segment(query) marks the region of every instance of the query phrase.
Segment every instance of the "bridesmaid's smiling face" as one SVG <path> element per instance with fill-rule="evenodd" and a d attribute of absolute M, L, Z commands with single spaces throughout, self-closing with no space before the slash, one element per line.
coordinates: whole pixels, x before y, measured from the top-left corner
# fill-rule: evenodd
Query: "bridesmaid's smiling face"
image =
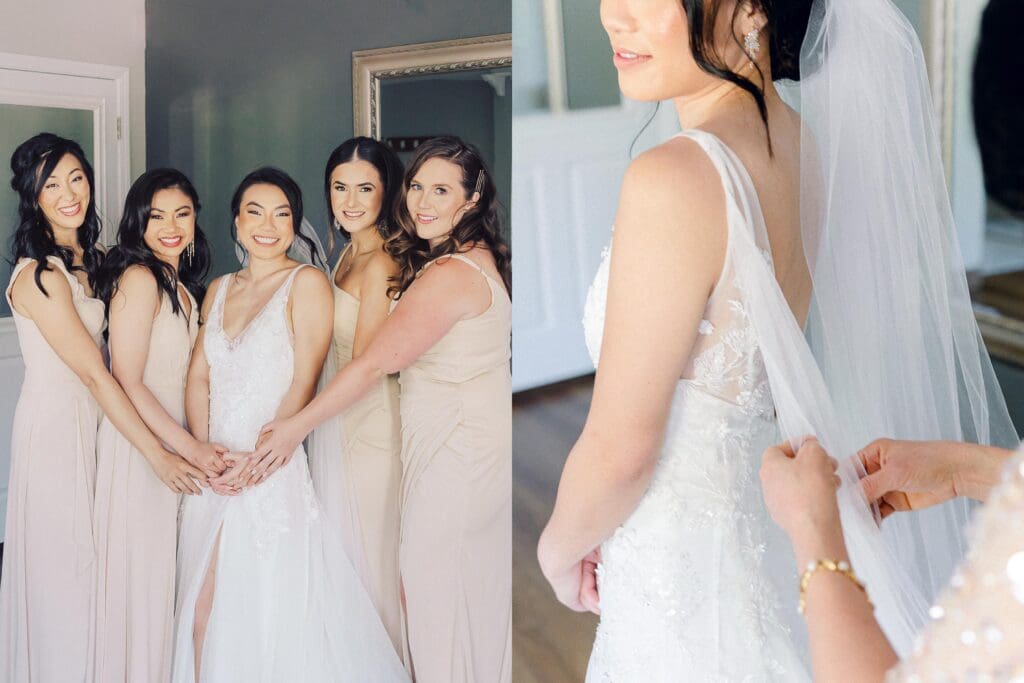
<path fill-rule="evenodd" d="M 347 231 L 351 234 L 375 228 L 383 205 L 384 192 L 383 183 L 380 174 L 374 165 L 364 160 L 356 159 L 337 165 L 331 174 L 330 187 L 330 200 L 335 220 Z"/>
<path fill-rule="evenodd" d="M 474 204 L 467 195 L 463 185 L 462 168 L 447 160 L 435 157 L 424 162 L 409 183 L 406 196 L 406 207 L 415 225 L 417 235 L 434 246 L 447 236 L 462 217 Z"/>
<path fill-rule="evenodd" d="M 276 185 L 261 183 L 250 186 L 245 191 L 240 202 L 239 213 L 235 219 L 239 242 L 252 258 L 271 259 L 285 255 L 295 238 L 292 209 L 284 192 Z"/>
<path fill-rule="evenodd" d="M 91 188 L 80 161 L 72 154 L 68 153 L 63 156 L 54 168 L 50 176 L 44 180 L 37 202 L 46 219 L 54 230 L 77 230 L 84 222 L 91 198 Z"/>
<path fill-rule="evenodd" d="M 600 17 L 612 48 L 610 56 L 617 70 L 620 90 L 629 98 L 644 101 L 656 101 L 695 95 L 722 84 L 722 80 L 703 71 L 698 65 L 691 50 L 689 21 L 681 0 L 600 0 Z M 715 61 L 716 54 L 725 65 L 743 75 L 750 76 L 741 70 L 748 62 L 741 47 L 746 24 L 753 20 L 749 11 L 749 3 L 742 0 L 722 0 L 715 21 L 713 45 L 708 47 L 708 59 Z M 703 0 L 704 12 L 710 11 L 714 4 L 708 0 Z"/>
<path fill-rule="evenodd" d="M 195 211 L 191 197 L 179 188 L 174 187 L 160 190 L 154 193 L 150 203 L 150 213 L 143 238 L 147 247 L 160 259 L 176 266 L 180 256 L 192 241 L 195 234 Z"/>

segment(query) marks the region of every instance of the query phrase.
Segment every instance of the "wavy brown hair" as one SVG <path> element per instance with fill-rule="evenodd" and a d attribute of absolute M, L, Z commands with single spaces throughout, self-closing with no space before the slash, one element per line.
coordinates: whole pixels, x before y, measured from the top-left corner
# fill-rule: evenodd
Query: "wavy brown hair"
<path fill-rule="evenodd" d="M 385 243 L 385 249 L 399 265 L 399 271 L 391 280 L 388 295 L 396 300 L 408 289 L 421 269 L 429 262 L 443 256 L 468 251 L 467 244 L 484 243 L 490 251 L 507 290 L 511 294 L 511 260 L 509 248 L 502 237 L 495 184 L 476 147 L 454 136 L 442 136 L 428 140 L 419 146 L 405 173 L 401 190 L 396 199 L 394 214 L 399 228 Z M 422 165 L 433 158 L 443 159 L 461 168 L 461 185 L 467 201 L 477 191 L 481 198 L 459 220 L 445 239 L 434 248 L 417 234 L 414 220 L 407 209 L 406 200 L 410 184 Z"/>

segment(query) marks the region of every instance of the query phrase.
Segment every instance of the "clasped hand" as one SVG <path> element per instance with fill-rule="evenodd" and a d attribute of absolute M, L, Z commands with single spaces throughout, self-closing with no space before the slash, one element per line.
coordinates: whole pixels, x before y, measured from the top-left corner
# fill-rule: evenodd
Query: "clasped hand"
<path fill-rule="evenodd" d="M 266 424 L 261 430 L 254 451 L 247 453 L 227 453 L 222 458 L 230 466 L 218 477 L 209 481 L 211 489 L 222 495 L 236 495 L 245 489 L 262 483 L 281 467 L 289 462 L 305 436 L 289 419 L 279 419 Z"/>

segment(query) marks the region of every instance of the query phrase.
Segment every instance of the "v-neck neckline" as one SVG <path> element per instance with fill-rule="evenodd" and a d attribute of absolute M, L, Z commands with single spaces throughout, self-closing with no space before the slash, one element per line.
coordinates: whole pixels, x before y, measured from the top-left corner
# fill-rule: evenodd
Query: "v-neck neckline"
<path fill-rule="evenodd" d="M 226 330 L 224 324 L 224 310 L 230 286 L 235 280 L 237 273 L 231 273 L 231 281 L 225 283 L 224 295 L 221 300 L 220 323 L 221 330 L 230 347 L 237 345 L 257 320 L 259 320 L 271 303 L 278 295 L 290 280 L 294 272 L 303 266 L 300 264 L 292 269 L 290 273 L 286 276 L 284 280 L 274 291 L 264 304 L 236 335 L 229 335 Z"/>

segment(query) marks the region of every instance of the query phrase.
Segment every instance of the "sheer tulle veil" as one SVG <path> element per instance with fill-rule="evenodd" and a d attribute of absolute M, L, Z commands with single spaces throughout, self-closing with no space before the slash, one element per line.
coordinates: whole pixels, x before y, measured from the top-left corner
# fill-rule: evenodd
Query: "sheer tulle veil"
<path fill-rule="evenodd" d="M 797 108 L 802 118 L 801 223 L 805 251 L 813 280 L 813 300 L 805 330 L 807 345 L 795 340 L 796 321 L 779 326 L 785 304 L 754 260 L 744 269 L 750 309 L 759 334 L 783 436 L 795 442 L 812 433 L 842 461 L 841 512 L 854 568 L 865 580 L 886 633 L 901 656 L 908 654 L 937 588 L 948 581 L 964 551 L 963 528 L 970 508 L 957 501 L 920 513 L 895 515 L 881 524 L 857 486 L 860 465 L 852 455 L 875 438 L 952 439 L 1015 447 L 1018 441 L 975 321 L 945 183 L 936 122 L 921 45 L 911 25 L 890 0 L 815 0 L 801 54 L 801 82 L 780 83 L 784 98 Z M 751 260 L 757 252 L 739 248 Z"/>

